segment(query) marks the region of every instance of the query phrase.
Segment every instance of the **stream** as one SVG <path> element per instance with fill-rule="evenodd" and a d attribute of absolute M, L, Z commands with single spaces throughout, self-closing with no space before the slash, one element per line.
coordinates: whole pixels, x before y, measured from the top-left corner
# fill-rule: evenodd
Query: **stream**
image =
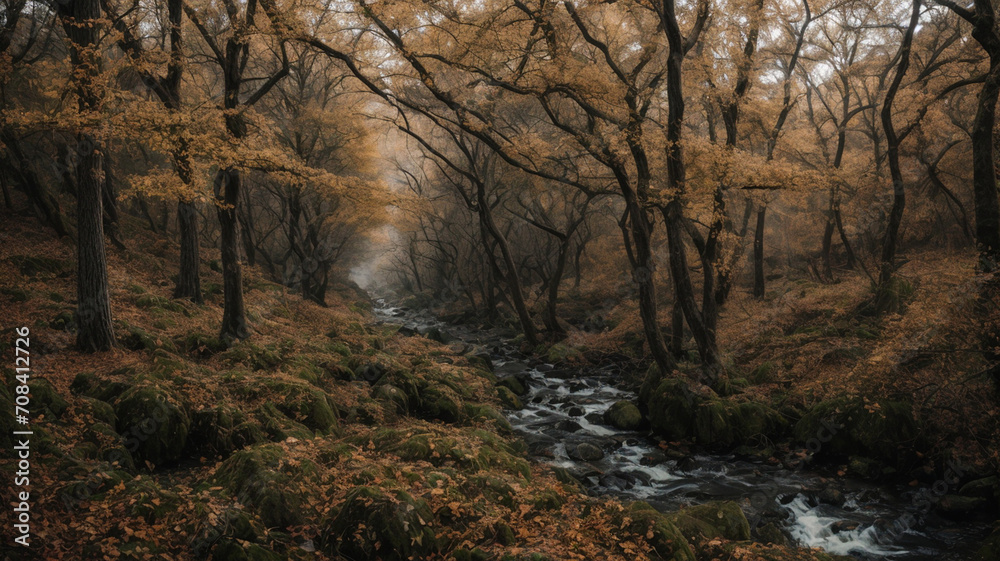
<path fill-rule="evenodd" d="M 378 321 L 403 326 L 407 333 L 426 334 L 435 330 L 458 351 L 485 350 L 490 354 L 497 377 L 516 376 L 529 388 L 522 411 L 505 411 L 513 428 L 525 441 L 533 459 L 566 469 L 582 482 L 589 493 L 643 501 L 666 513 L 684 506 L 718 500 L 739 502 L 754 529 L 767 525 L 780 531 L 790 543 L 865 560 L 870 559 L 968 561 L 990 530 L 990 521 L 954 521 L 940 517 L 920 500 L 921 487 L 878 485 L 864 481 L 834 477 L 800 463 L 797 470 L 725 454 L 684 454 L 660 447 L 660 442 L 647 432 L 621 431 L 604 423 L 602 414 L 617 400 L 635 400 L 635 394 L 617 386 L 619 365 L 568 370 L 523 356 L 511 342 L 512 333 L 501 329 L 480 329 L 441 322 L 427 312 L 394 307 L 379 298 L 374 309 Z"/>

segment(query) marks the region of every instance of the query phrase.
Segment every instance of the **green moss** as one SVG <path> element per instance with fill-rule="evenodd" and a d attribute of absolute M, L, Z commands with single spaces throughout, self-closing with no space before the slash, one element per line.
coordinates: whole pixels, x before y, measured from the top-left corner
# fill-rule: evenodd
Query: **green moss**
<path fill-rule="evenodd" d="M 656 389 L 649 392 L 648 408 L 650 422 L 654 431 L 672 440 L 695 438 L 700 445 L 727 447 L 740 444 L 750 444 L 758 435 L 774 436 L 783 432 L 788 424 L 782 415 L 767 405 L 754 402 L 740 402 L 730 398 L 721 398 L 710 392 L 695 394 L 685 382 L 675 379 L 668 379 L 660 382 Z"/>
<path fill-rule="evenodd" d="M 415 498 L 402 489 L 382 489 L 375 487 L 361 486 L 349 491 L 341 508 L 325 528 L 325 549 L 330 555 L 361 559 L 381 558 L 385 561 L 401 561 L 406 559 L 427 557 L 438 552 L 440 548 L 433 527 L 434 518 L 430 508 L 424 500 Z"/>
<path fill-rule="evenodd" d="M 313 432 L 303 425 L 289 418 L 284 414 L 272 403 L 265 403 L 254 410 L 253 415 L 258 427 L 273 441 L 283 441 L 289 437 L 293 437 L 301 439 L 308 439 L 314 437 Z M 245 431 L 248 427 L 240 426 L 233 430 Z M 246 434 L 250 438 L 255 438 L 254 434 Z"/>
<path fill-rule="evenodd" d="M 695 561 L 695 555 L 681 531 L 665 516 L 644 502 L 636 502 L 628 505 L 622 514 L 619 524 L 630 532 L 638 536 L 644 536 L 646 541 L 662 559 L 673 561 Z"/>
<path fill-rule="evenodd" d="M 51 383 L 46 378 L 33 378 L 29 380 L 28 385 L 30 392 L 31 405 L 33 412 L 37 411 L 43 413 L 48 417 L 61 417 L 68 407 L 66 400 L 62 398 Z"/>
<path fill-rule="evenodd" d="M 184 407 L 177 398 L 162 388 L 152 384 L 145 383 L 131 388 L 121 395 L 115 403 L 118 431 L 125 440 L 125 445 L 140 462 L 147 461 L 155 465 L 180 458 L 186 443 L 190 426 L 190 420 Z"/>
<path fill-rule="evenodd" d="M 302 381 L 264 378 L 247 383 L 243 382 L 233 390 L 239 394 L 250 399 L 264 398 L 270 400 L 271 404 L 287 417 L 311 429 L 324 433 L 332 432 L 338 429 L 337 413 L 332 401 L 324 391 Z"/>
<path fill-rule="evenodd" d="M 705 539 L 719 538 L 734 541 L 750 539 L 750 530 L 749 523 L 739 505 L 733 502 L 711 502 L 701 505 L 689 507 L 667 516 L 671 521 L 692 543 Z"/>
<path fill-rule="evenodd" d="M 524 385 L 513 375 L 497 379 L 497 386 L 506 388 L 517 396 L 525 396 L 528 392 Z"/>
<path fill-rule="evenodd" d="M 617 428 L 624 430 L 636 430 L 641 426 L 643 421 L 641 413 L 636 405 L 628 401 L 621 400 L 615 403 L 605 412 L 604 417 L 605 422 Z"/>
<path fill-rule="evenodd" d="M 914 419 L 911 406 L 908 402 L 889 400 L 880 401 L 877 407 L 869 406 L 860 398 L 839 397 L 821 402 L 810 409 L 794 427 L 794 435 L 797 441 L 808 444 L 816 443 L 820 454 L 837 456 L 860 455 L 886 460 L 894 461 L 899 458 L 899 445 L 914 442 L 919 434 L 919 427 Z"/>
<path fill-rule="evenodd" d="M 566 499 L 554 490 L 550 489 L 546 489 L 536 496 L 532 504 L 536 509 L 541 511 L 552 510 L 558 510 L 566 503 Z"/>
<path fill-rule="evenodd" d="M 512 390 L 505 386 L 497 386 L 496 388 L 498 396 L 502 405 L 505 409 L 518 410 L 523 409 L 524 405 L 520 399 Z"/>
<path fill-rule="evenodd" d="M 244 505 L 260 516 L 265 525 L 271 527 L 286 528 L 303 522 L 302 499 L 293 482 L 290 472 L 300 475 L 306 472 L 299 465 L 294 469 L 284 464 L 284 450 L 276 445 L 268 444 L 238 451 L 223 462 L 213 475 L 212 480 L 233 495 Z"/>

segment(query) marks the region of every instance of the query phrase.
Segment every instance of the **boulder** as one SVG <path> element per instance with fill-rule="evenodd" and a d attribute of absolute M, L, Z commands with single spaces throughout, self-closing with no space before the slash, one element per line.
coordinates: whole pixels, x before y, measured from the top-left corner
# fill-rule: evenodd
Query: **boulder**
<path fill-rule="evenodd" d="M 139 462 L 147 461 L 155 465 L 180 458 L 187 442 L 191 421 L 181 401 L 164 389 L 156 385 L 147 383 L 135 386 L 123 393 L 114 404 L 117 421 L 117 431 L 124 438 L 126 447 Z"/>
<path fill-rule="evenodd" d="M 604 413 L 604 421 L 608 424 L 622 430 L 637 430 L 642 424 L 642 416 L 637 406 L 630 402 L 622 400 L 615 403 Z"/>
<path fill-rule="evenodd" d="M 349 491 L 340 509 L 325 528 L 326 550 L 329 555 L 357 559 L 372 559 L 379 558 L 385 561 L 402 561 L 408 559 L 423 558 L 434 554 L 440 549 L 432 526 L 434 522 L 433 513 L 425 500 L 415 498 L 402 489 L 384 489 L 368 486 L 361 486 Z"/>

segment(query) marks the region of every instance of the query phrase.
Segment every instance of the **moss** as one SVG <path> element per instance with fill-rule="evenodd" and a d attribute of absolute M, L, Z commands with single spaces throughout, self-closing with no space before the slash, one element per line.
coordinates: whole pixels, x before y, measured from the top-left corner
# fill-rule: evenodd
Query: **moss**
<path fill-rule="evenodd" d="M 7 258 L 7 261 L 16 266 L 21 274 L 28 277 L 36 277 L 43 274 L 50 277 L 56 277 L 65 276 L 71 268 L 66 261 L 58 259 L 44 257 L 24 255 L 14 255 Z"/>
<path fill-rule="evenodd" d="M 547 361 L 554 364 L 578 361 L 582 359 L 582 354 L 579 349 L 562 344 L 554 344 L 549 348 L 545 354 Z"/>
<path fill-rule="evenodd" d="M 94 420 L 99 421 L 114 426 L 117 422 L 117 418 L 115 414 L 114 409 L 109 403 L 93 398 L 84 397 L 85 406 Z"/>
<path fill-rule="evenodd" d="M 622 430 L 636 430 L 641 426 L 643 421 L 642 416 L 637 406 L 630 402 L 622 400 L 615 403 L 605 412 L 604 417 L 605 422 L 613 426 Z"/>
<path fill-rule="evenodd" d="M 31 378 L 28 383 L 30 395 L 32 411 L 42 412 L 47 416 L 59 418 L 65 412 L 68 407 L 68 403 L 59 394 L 51 382 L 44 378 Z"/>
<path fill-rule="evenodd" d="M 712 502 L 701 505 L 689 507 L 667 516 L 671 521 L 692 542 L 704 539 L 720 538 L 733 541 L 746 540 L 750 539 L 750 527 L 744 513 L 738 504 L 733 502 Z"/>
<path fill-rule="evenodd" d="M 519 379 L 515 376 L 508 376 L 497 379 L 497 386 L 506 388 L 517 396 L 522 396 L 527 395 L 528 391 Z"/>
<path fill-rule="evenodd" d="M 681 531 L 664 515 L 642 501 L 629 504 L 621 515 L 621 520 L 618 524 L 635 535 L 642 536 L 662 559 L 673 561 L 695 561 L 696 557 Z"/>
<path fill-rule="evenodd" d="M 137 460 L 149 462 L 155 465 L 180 458 L 186 443 L 190 425 L 190 420 L 183 406 L 175 396 L 158 386 L 146 383 L 133 387 L 120 396 L 115 405 L 118 431 L 125 439 L 125 445 L 133 454 Z"/>
<path fill-rule="evenodd" d="M 440 548 L 432 526 L 434 520 L 432 511 L 424 500 L 415 498 L 402 489 L 383 489 L 367 486 L 360 486 L 348 492 L 340 509 L 325 528 L 325 549 L 330 555 L 361 559 L 381 558 L 385 561 L 401 561 L 406 559 L 427 557 L 438 552 Z"/>
<path fill-rule="evenodd" d="M 164 490 L 155 482 L 148 478 L 144 479 L 136 479 L 125 484 L 125 491 L 130 499 L 125 511 L 130 518 L 140 518 L 148 524 L 155 524 L 163 519 L 170 513 L 177 509 L 181 502 L 180 496 L 176 493 Z"/>
<path fill-rule="evenodd" d="M 234 411 L 224 406 L 200 409 L 191 415 L 192 422 L 189 434 L 189 442 L 196 451 L 204 452 L 226 454 L 236 449 L 234 444 L 233 433 L 234 427 L 238 421 L 242 421 L 242 414 L 238 411 Z"/>
<path fill-rule="evenodd" d="M 272 370 L 282 363 L 283 359 L 274 345 L 262 346 L 250 341 L 242 341 L 232 346 L 229 350 L 222 354 L 223 359 L 231 365 L 241 364 L 253 370 Z"/>
<path fill-rule="evenodd" d="M 266 434 L 271 441 L 283 441 L 290 437 L 302 439 L 308 439 L 313 437 L 313 432 L 303 425 L 287 417 L 272 403 L 266 403 L 254 410 L 253 415 L 259 430 Z M 252 429 L 242 425 L 234 428 L 234 432 L 251 431 L 244 434 L 248 438 L 257 438 Z"/>
<path fill-rule="evenodd" d="M 205 334 L 199 331 L 191 331 L 177 341 L 177 347 L 184 352 L 199 358 L 207 358 L 223 351 L 226 349 L 226 343 L 217 337 Z"/>
<path fill-rule="evenodd" d="M 186 311 L 183 305 L 165 298 L 159 296 L 148 294 L 142 294 L 135 298 L 136 307 L 153 310 L 158 309 L 178 313 Z"/>
<path fill-rule="evenodd" d="M 126 326 L 124 333 L 120 340 L 123 346 L 129 350 L 138 351 L 144 350 L 148 351 L 152 351 L 162 346 L 170 350 L 174 350 L 174 346 L 172 342 L 168 340 L 164 341 L 152 335 L 142 328 L 135 326 Z"/>
<path fill-rule="evenodd" d="M 808 444 L 819 442 L 818 454 L 838 456 L 860 455 L 890 461 L 898 460 L 900 446 L 913 443 L 919 435 L 919 427 L 914 419 L 911 406 L 907 401 L 881 400 L 877 406 L 867 406 L 862 398 L 839 397 L 821 402 L 810 409 L 794 427 L 794 435 L 797 441 Z"/>
<path fill-rule="evenodd" d="M 466 403 L 464 406 L 464 416 L 468 419 L 474 422 L 486 423 L 494 427 L 501 432 L 511 432 L 512 428 L 509 422 L 503 414 L 489 405 L 473 404 Z"/>
<path fill-rule="evenodd" d="M 433 384 L 420 391 L 418 403 L 416 409 L 416 413 L 423 418 L 440 420 L 446 422 L 456 422 L 462 419 L 462 405 L 461 400 L 454 390 L 442 384 Z"/>
<path fill-rule="evenodd" d="M 268 444 L 242 450 L 235 453 L 223 462 L 212 477 L 213 481 L 235 496 L 244 505 L 260 516 L 266 526 L 284 528 L 302 523 L 304 519 L 302 511 L 302 497 L 293 489 L 291 476 L 284 468 L 284 450 L 277 445 Z M 305 473 L 301 466 L 297 466 L 294 471 L 298 474 Z"/>
<path fill-rule="evenodd" d="M 399 388 L 390 384 L 383 384 L 373 388 L 372 394 L 375 399 L 389 407 L 393 411 L 400 414 L 406 414 L 408 411 L 408 402 L 406 394 Z"/>
<path fill-rule="evenodd" d="M 566 503 L 566 499 L 554 490 L 550 489 L 546 489 L 536 496 L 532 504 L 538 510 L 544 511 L 549 510 L 558 510 Z"/>
<path fill-rule="evenodd" d="M 338 429 L 337 412 L 332 401 L 325 392 L 308 383 L 296 380 L 264 378 L 247 383 L 242 381 L 233 391 L 249 399 L 263 398 L 269 400 L 267 405 L 272 405 L 284 415 L 309 428 L 324 433 L 333 432 Z"/>
<path fill-rule="evenodd" d="M 660 381 L 656 389 L 648 392 L 649 398 L 647 404 L 650 422 L 654 431 L 672 440 L 695 438 L 700 445 L 729 447 L 735 445 L 752 443 L 755 437 L 762 435 L 773 436 L 781 434 L 788 424 L 782 415 L 767 405 L 755 402 L 740 402 L 733 399 L 720 398 L 712 392 L 694 393 L 684 381 L 673 379 Z"/>
<path fill-rule="evenodd" d="M 523 409 L 524 405 L 520 399 L 512 390 L 505 386 L 497 386 L 496 388 L 498 396 L 502 405 L 505 409 L 516 410 Z"/>

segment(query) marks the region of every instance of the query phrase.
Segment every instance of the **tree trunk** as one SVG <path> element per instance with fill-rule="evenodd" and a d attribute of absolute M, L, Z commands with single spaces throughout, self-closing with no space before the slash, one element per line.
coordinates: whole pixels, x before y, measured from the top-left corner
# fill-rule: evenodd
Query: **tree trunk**
<path fill-rule="evenodd" d="M 230 168 L 218 172 L 215 181 L 215 194 L 217 201 L 217 214 L 220 225 L 221 258 L 223 271 L 224 307 L 220 336 L 224 340 L 228 341 L 245 339 L 250 335 L 246 320 L 242 284 L 242 266 L 239 256 L 240 235 L 237 214 L 240 189 L 240 173 L 238 169 Z"/>
<path fill-rule="evenodd" d="M 762 299 L 765 294 L 764 262 L 764 237 L 766 210 L 767 210 L 766 204 L 761 204 L 758 210 L 753 244 L 754 260 L 754 281 L 753 296 L 758 299 Z"/>
<path fill-rule="evenodd" d="M 515 263 L 506 240 L 495 223 L 486 198 L 484 186 L 480 183 L 477 187 L 477 209 L 482 220 L 483 227 L 488 235 L 492 237 L 500 251 L 506 272 L 503 276 L 506 282 L 512 305 L 515 309 L 527 342 L 533 345 L 538 343 L 537 331 L 533 323 L 524 300 L 523 294 Z"/>
<path fill-rule="evenodd" d="M 976 223 L 975 233 L 980 255 L 980 267 L 983 271 L 990 272 L 996 270 L 1000 259 L 1000 205 L 998 201 L 993 132 L 996 115 L 996 107 L 1000 93 L 1000 48 L 997 52 L 991 54 L 991 67 L 979 95 L 976 115 L 971 135 L 973 154 L 973 181 Z"/>
<path fill-rule="evenodd" d="M 83 352 L 107 351 L 115 346 L 115 341 L 110 306 L 102 211 L 102 159 L 99 149 L 89 135 L 79 135 L 79 162 L 77 168 L 77 226 L 78 230 L 77 251 L 78 256 L 77 279 L 78 304 L 76 321 L 78 330 L 76 345 Z"/>
<path fill-rule="evenodd" d="M 104 182 L 102 153 L 95 139 L 87 131 L 77 134 L 77 226 L 78 230 L 77 251 L 78 256 L 77 273 L 77 347 L 84 352 L 104 351 L 114 347 L 115 343 L 110 304 L 103 224 L 102 186 Z M 99 0 L 81 0 L 57 6 L 64 30 L 72 45 L 71 54 L 79 112 L 84 114 L 99 111 L 102 96 L 95 79 L 100 66 L 97 46 L 101 29 L 97 22 L 101 16 Z"/>
<path fill-rule="evenodd" d="M 203 300 L 200 285 L 199 265 L 200 261 L 200 249 L 197 219 L 199 214 L 193 204 L 182 200 L 178 204 L 177 210 L 180 235 L 180 267 L 178 279 L 173 295 L 174 298 L 186 298 L 200 304 Z"/>

